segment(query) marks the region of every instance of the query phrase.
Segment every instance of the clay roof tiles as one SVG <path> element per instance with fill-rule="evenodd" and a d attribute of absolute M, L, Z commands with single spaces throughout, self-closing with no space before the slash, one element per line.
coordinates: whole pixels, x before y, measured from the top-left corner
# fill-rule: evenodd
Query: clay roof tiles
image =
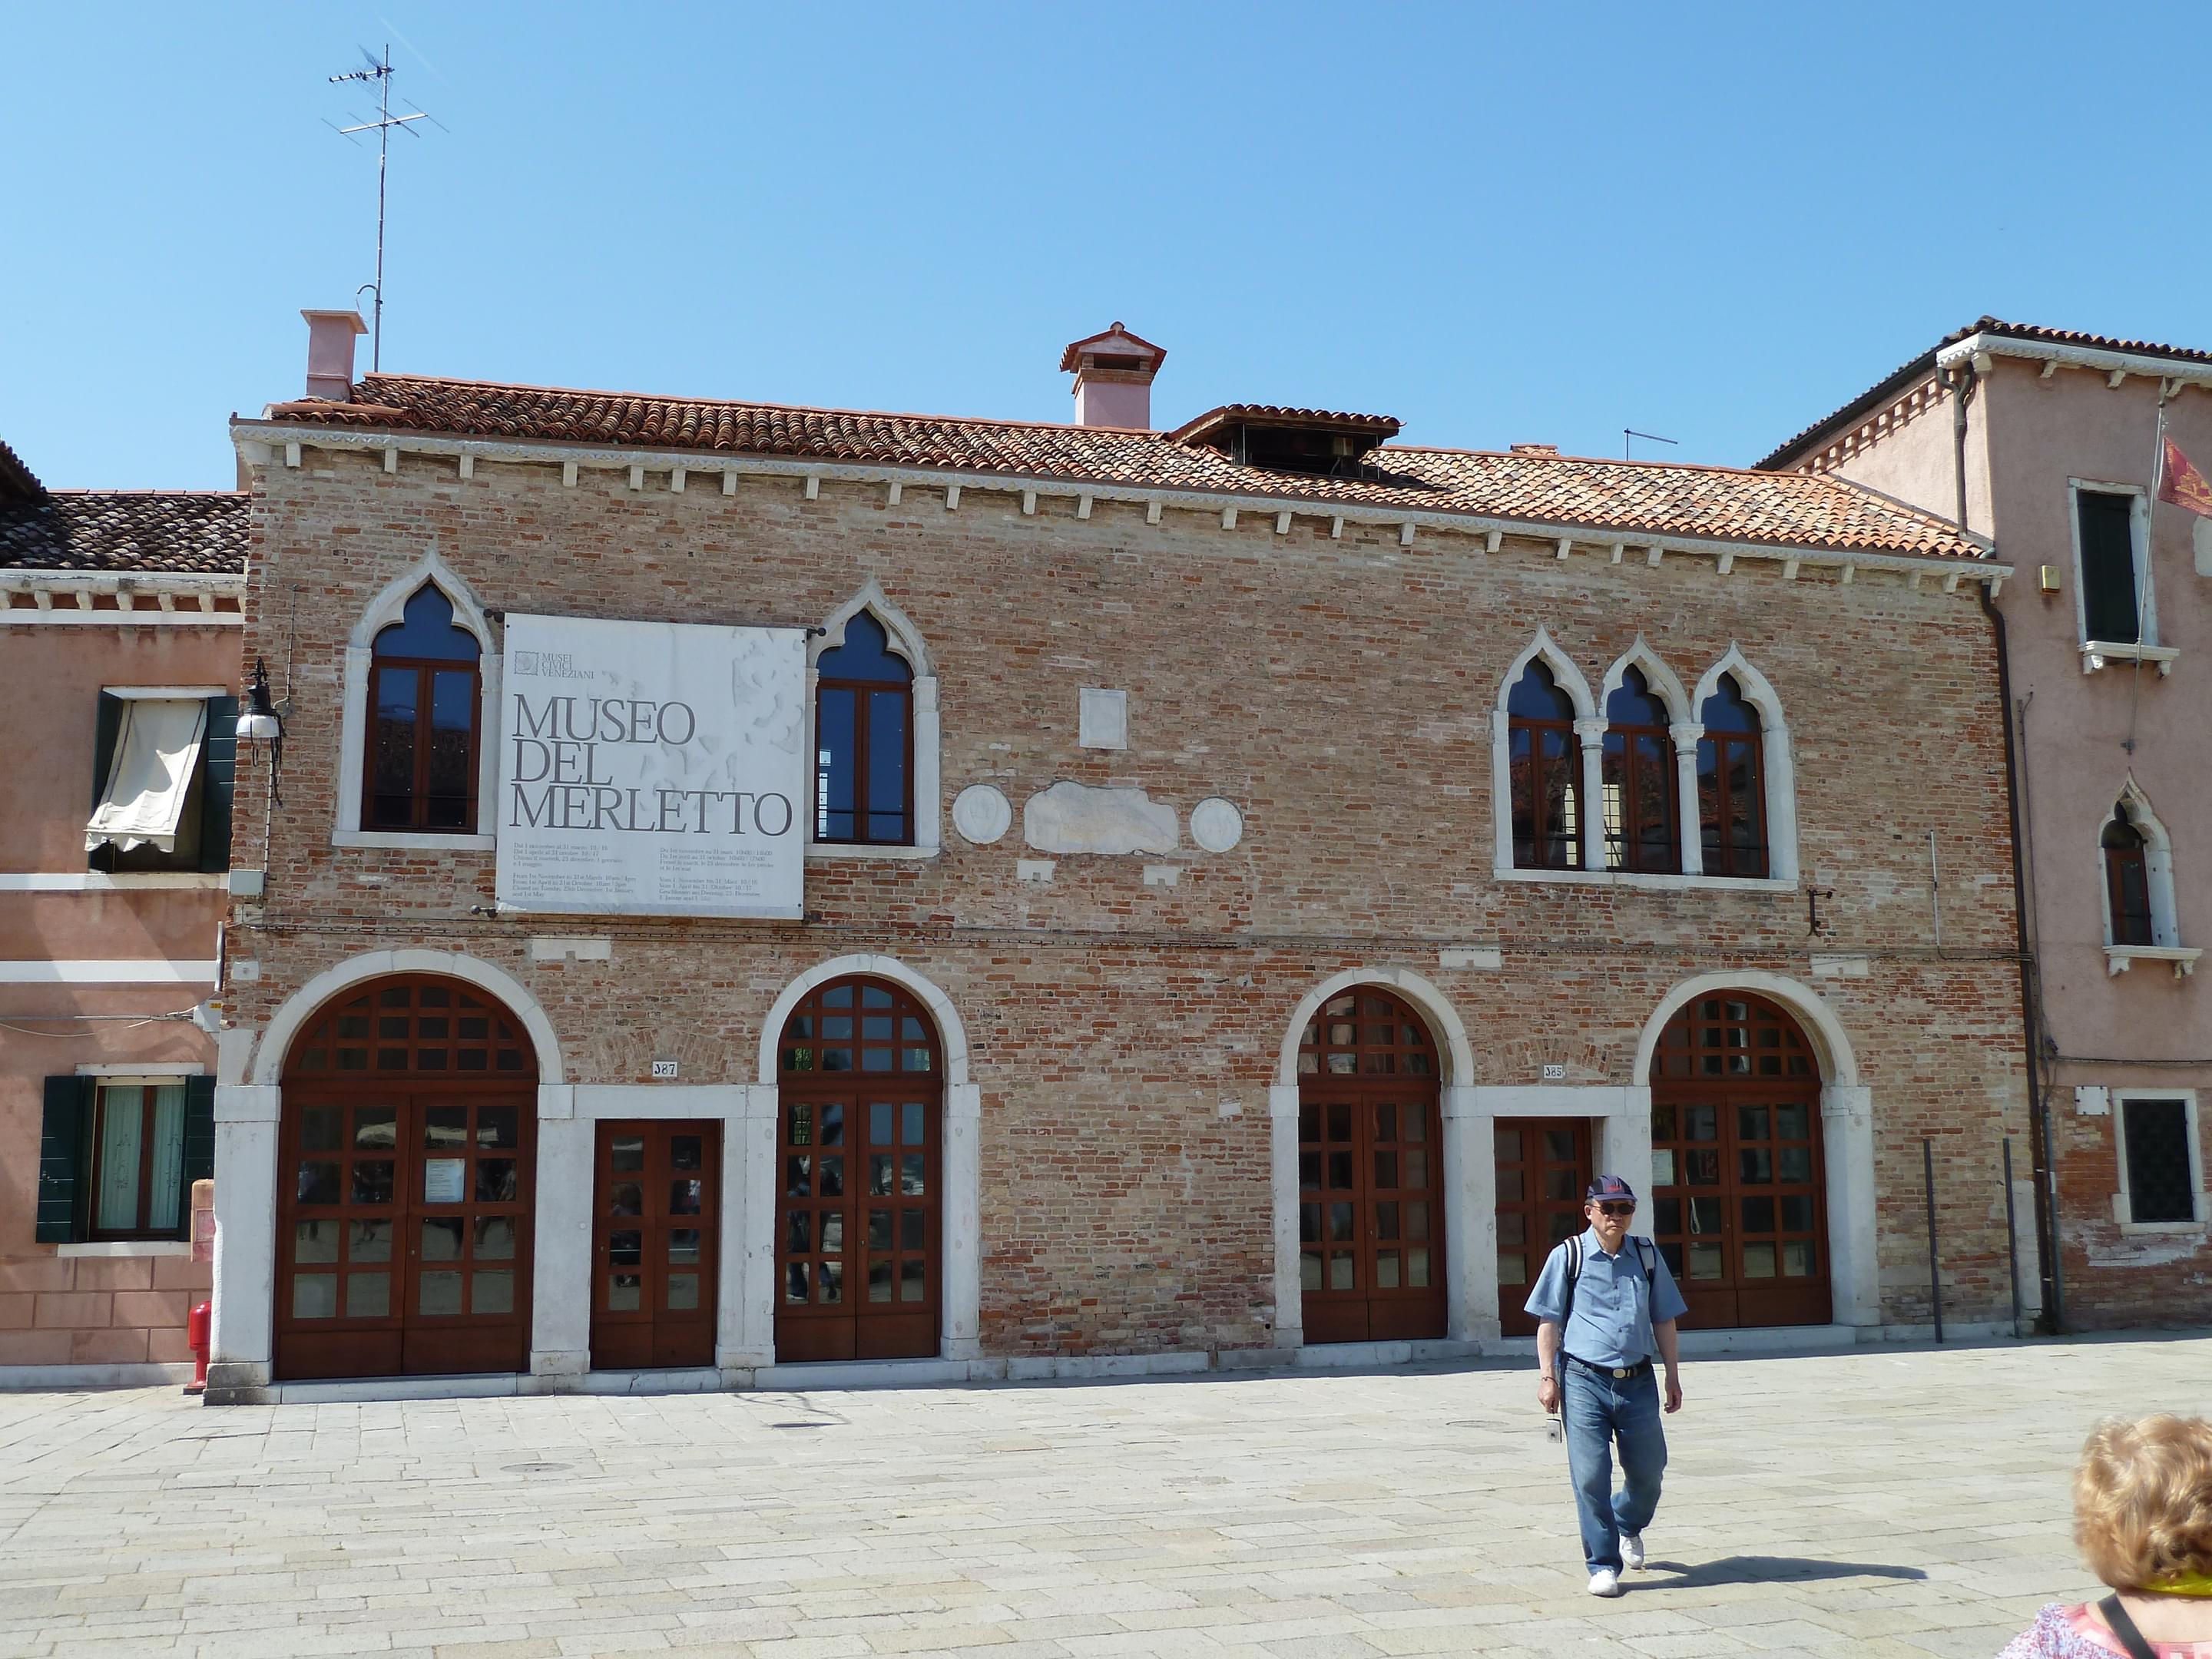
<path fill-rule="evenodd" d="M 245 570 L 248 534 L 248 497 L 240 492 L 51 490 L 41 500 L 0 499 L 0 568 L 179 574 L 240 574 Z"/>
<path fill-rule="evenodd" d="M 1369 451 L 1362 477 L 1331 477 L 1242 465 L 1205 447 L 1177 443 L 1167 434 L 1045 423 L 868 412 L 526 386 L 383 374 L 360 381 L 349 404 L 311 400 L 271 405 L 268 417 L 283 422 L 503 440 L 821 459 L 1365 507 L 1464 514 L 1557 526 L 1585 536 L 1670 536 L 1911 556 L 1984 556 L 1985 549 L 1946 521 L 1837 479 L 1705 466 L 1389 446 Z"/>

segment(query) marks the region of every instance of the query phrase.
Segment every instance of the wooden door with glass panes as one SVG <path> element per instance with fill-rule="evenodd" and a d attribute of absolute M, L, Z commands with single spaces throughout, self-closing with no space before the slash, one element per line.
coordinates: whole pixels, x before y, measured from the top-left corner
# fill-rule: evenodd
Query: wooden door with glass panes
<path fill-rule="evenodd" d="M 1698 998 L 1679 1012 L 1663 1031 L 1652 1063 L 1653 1170 L 1650 1226 L 1688 1303 L 1686 1329 L 1821 1323 L 1832 1320 L 1818 1065 L 1796 1021 L 1776 1005 L 1746 993 Z"/>
<path fill-rule="evenodd" d="M 779 1047 L 776 1358 L 781 1362 L 932 1357 L 939 1353 L 941 1316 L 941 1051 L 934 1024 L 912 993 L 890 982 L 860 978 L 833 981 L 811 991 L 787 1020 Z"/>
<path fill-rule="evenodd" d="M 1370 986 L 1331 997 L 1303 1030 L 1299 1054 L 1300 1262 L 1304 1340 L 1311 1344 L 1432 1338 L 1446 1334 L 1438 1068 L 1433 1043 L 1423 1021 L 1401 1000 Z"/>
<path fill-rule="evenodd" d="M 373 981 L 314 1016 L 288 1057 L 280 1119 L 275 1365 L 279 1380 L 524 1370 L 528 1357 L 536 1077 L 534 1058 L 517 1019 L 469 985 L 422 975 Z"/>
<path fill-rule="evenodd" d="M 1534 1335 L 1538 1322 L 1522 1307 L 1553 1246 L 1587 1226 L 1583 1199 L 1591 1178 L 1590 1124 L 1588 1119 L 1498 1119 L 1494 1125 L 1499 1318 L 1503 1335 Z"/>
<path fill-rule="evenodd" d="M 594 1370 L 710 1366 L 714 1361 L 721 1126 L 712 1121 L 601 1121 L 596 1133 L 593 1200 L 593 1275 L 590 1352 Z"/>

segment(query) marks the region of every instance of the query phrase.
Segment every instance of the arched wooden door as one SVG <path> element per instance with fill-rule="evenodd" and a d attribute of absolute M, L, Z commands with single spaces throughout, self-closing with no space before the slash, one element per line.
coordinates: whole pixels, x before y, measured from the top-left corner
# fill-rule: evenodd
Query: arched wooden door
<path fill-rule="evenodd" d="M 317 1013 L 287 1056 L 280 1126 L 275 1325 L 276 1376 L 285 1379 L 521 1371 L 528 1362 L 537 1071 L 534 1054 L 518 1018 L 471 984 L 441 977 L 408 975 L 375 981 L 344 994 Z"/>
<path fill-rule="evenodd" d="M 775 1354 L 781 1362 L 933 1357 L 940 1351 L 942 1051 L 935 1024 L 920 1001 L 902 986 L 868 977 L 830 981 L 810 993 L 788 1018 L 779 1042 L 779 1175 Z"/>
<path fill-rule="evenodd" d="M 1359 987 L 1330 998 L 1302 1031 L 1299 1054 L 1300 1267 L 1304 1339 L 1310 1344 L 1443 1337 L 1446 1333 L 1439 1074 L 1434 1043 L 1420 1017 L 1397 998 L 1374 987 Z"/>
<path fill-rule="evenodd" d="M 1763 998 L 1732 992 L 1696 1000 L 1679 1012 L 1663 1031 L 1652 1063 L 1654 1171 L 1649 1224 L 1688 1303 L 1686 1327 L 1698 1328 L 1826 1323 L 1832 1320 L 1818 1067 L 1810 1046 L 1791 1016 Z"/>

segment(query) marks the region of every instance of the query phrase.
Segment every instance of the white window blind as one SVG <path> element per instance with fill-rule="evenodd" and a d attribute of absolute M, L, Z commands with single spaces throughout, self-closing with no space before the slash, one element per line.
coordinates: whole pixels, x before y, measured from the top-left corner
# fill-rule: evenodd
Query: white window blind
<path fill-rule="evenodd" d="M 88 852 L 111 842 L 123 852 L 146 844 L 168 854 L 175 851 L 180 820 L 205 735 L 206 708 L 204 702 L 135 699 L 125 702 L 114 751 L 100 802 L 88 823 L 85 845 Z"/>

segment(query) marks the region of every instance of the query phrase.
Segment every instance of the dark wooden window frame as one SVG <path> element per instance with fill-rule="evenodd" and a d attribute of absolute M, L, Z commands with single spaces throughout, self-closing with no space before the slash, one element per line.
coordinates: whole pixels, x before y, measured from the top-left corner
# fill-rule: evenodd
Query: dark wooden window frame
<path fill-rule="evenodd" d="M 179 1188 L 178 1222 L 167 1227 L 155 1227 L 150 1220 L 154 1187 L 155 1090 L 172 1085 L 185 1092 L 186 1078 L 150 1076 L 144 1079 L 100 1078 L 94 1091 L 90 1141 L 89 1176 L 91 1196 L 85 1239 L 93 1242 L 174 1240 L 189 1226 L 189 1187 Z M 135 1224 L 128 1228 L 106 1229 L 98 1226 L 99 1198 L 106 1160 L 104 1132 L 110 1109 L 110 1091 L 118 1087 L 140 1087 L 143 1097 L 140 1104 L 142 1119 Z M 180 1103 L 178 1129 L 179 1168 L 181 1171 L 187 1127 L 185 1109 Z"/>
<path fill-rule="evenodd" d="M 1735 683 L 1738 697 L 1759 723 L 1749 732 L 1706 728 L 1699 741 L 1696 768 L 1702 874 L 1764 879 L 1772 875 L 1772 828 L 1768 811 L 1764 747 L 1767 733 L 1765 718 L 1745 692 L 1740 680 Z M 1736 847 L 1727 831 L 1740 805 L 1757 825 L 1755 844 L 1751 849 Z M 1740 797 L 1729 782 L 1738 762 L 1742 764 L 1744 781 Z"/>
<path fill-rule="evenodd" d="M 817 845 L 904 846 L 915 844 L 914 768 L 915 724 L 912 683 L 819 678 L 816 688 L 816 777 L 815 828 L 820 829 L 825 810 L 820 799 L 821 780 L 819 717 L 823 691 L 846 691 L 854 695 L 854 837 L 817 838 Z M 872 759 L 872 695 L 898 695 L 905 703 L 902 769 L 903 790 L 900 808 L 902 833 L 895 839 L 877 839 L 871 835 L 872 816 L 882 810 L 872 804 L 869 793 Z"/>
<path fill-rule="evenodd" d="M 2134 492 L 2077 483 L 2074 489 L 2074 519 L 2081 596 L 2081 620 L 2084 642 L 2138 645 L 2149 643 L 2148 569 L 2137 541 L 2136 505 L 2139 498 Z M 2124 548 L 2124 556 L 2111 543 L 2111 530 L 2117 517 Z M 2124 575 L 2124 595 L 2117 591 Z"/>
<path fill-rule="evenodd" d="M 1676 798 L 1678 770 L 1672 734 L 1668 726 L 1633 723 L 1613 719 L 1609 709 L 1601 763 L 1603 786 L 1617 788 L 1621 807 L 1620 827 L 1605 826 L 1607 868 L 1647 873 L 1679 873 L 1681 869 L 1680 808 Z M 1660 772 L 1658 795 L 1662 806 L 1662 848 L 1656 862 L 1647 860 L 1645 830 L 1650 826 L 1638 813 L 1645 795 L 1645 773 L 1656 767 Z M 1656 761 L 1643 751 L 1644 741 L 1656 741 L 1659 754 Z M 1644 696 L 1662 702 L 1639 671 L 1633 671 L 1645 684 Z"/>
<path fill-rule="evenodd" d="M 1517 823 L 1510 823 L 1515 868 L 1578 871 L 1583 867 L 1583 830 L 1588 803 L 1583 800 L 1583 772 L 1580 742 L 1573 720 L 1545 720 L 1511 712 L 1508 690 L 1508 814 L 1514 818 L 1525 778 L 1531 833 L 1524 841 Z M 1563 799 L 1572 802 L 1571 827 L 1565 830 L 1550 819 L 1548 778 L 1553 767 L 1564 769 L 1566 779 Z M 1547 735 L 1561 738 L 1565 753 L 1553 760 L 1543 753 Z M 1540 659 L 1522 668 L 1523 678 L 1540 662 Z M 1544 665 L 1557 690 L 1557 678 L 1547 664 Z"/>
<path fill-rule="evenodd" d="M 481 807 L 478 782 L 483 725 L 483 685 L 480 655 L 476 660 L 386 656 L 373 650 L 368 672 L 362 759 L 361 830 L 370 833 L 465 836 L 476 834 Z M 434 826 L 427 822 L 430 799 L 428 786 L 434 734 L 433 695 L 436 673 L 465 673 L 470 677 L 470 726 L 465 763 L 466 809 L 463 824 Z M 377 710 L 381 675 L 391 671 L 412 671 L 416 676 L 413 776 L 409 793 L 410 817 L 405 824 L 376 821 L 379 792 L 376 786 L 380 726 Z"/>
<path fill-rule="evenodd" d="M 2124 946 L 2148 946 L 2155 944 L 2155 908 L 2151 892 L 2147 854 L 2148 839 L 2132 822 L 2123 803 L 2106 823 L 2100 840 L 2106 878 L 2111 945 Z M 2130 880 L 2140 897 L 2140 907 L 2128 902 Z"/>

